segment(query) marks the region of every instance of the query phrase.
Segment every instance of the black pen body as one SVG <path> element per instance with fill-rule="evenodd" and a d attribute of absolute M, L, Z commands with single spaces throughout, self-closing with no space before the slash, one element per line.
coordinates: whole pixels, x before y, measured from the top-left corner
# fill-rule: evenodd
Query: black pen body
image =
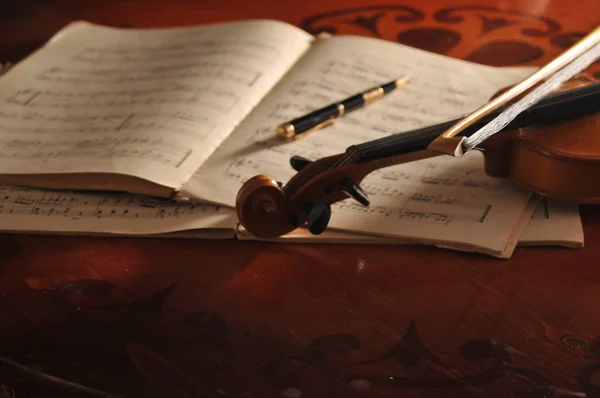
<path fill-rule="evenodd" d="M 332 104 L 291 121 L 280 126 L 281 132 L 279 133 L 288 137 L 296 136 L 318 127 L 338 117 L 344 113 L 343 107 L 339 104 Z"/>
<path fill-rule="evenodd" d="M 329 120 L 337 118 L 351 111 L 355 110 L 364 106 L 366 102 L 365 98 L 365 94 L 361 93 L 348 98 L 338 103 L 335 103 L 314 111 L 308 114 L 290 121 L 289 124 L 293 125 L 294 133 L 297 134 L 301 134 L 311 129 L 320 127 L 324 123 L 328 122 Z"/>
<path fill-rule="evenodd" d="M 296 138 L 311 130 L 316 130 L 334 122 L 338 118 L 351 111 L 355 110 L 383 97 L 385 95 L 397 88 L 399 84 L 403 84 L 407 79 L 399 79 L 381 86 L 373 88 L 365 92 L 354 95 L 340 102 L 332 104 L 309 113 L 309 114 L 299 117 L 289 122 L 282 124 L 277 127 L 277 134 L 285 139 Z"/>
<path fill-rule="evenodd" d="M 341 103 L 344 108 L 344 112 L 349 112 L 359 108 L 363 107 L 365 103 L 364 94 L 357 94 L 341 102 Z"/>

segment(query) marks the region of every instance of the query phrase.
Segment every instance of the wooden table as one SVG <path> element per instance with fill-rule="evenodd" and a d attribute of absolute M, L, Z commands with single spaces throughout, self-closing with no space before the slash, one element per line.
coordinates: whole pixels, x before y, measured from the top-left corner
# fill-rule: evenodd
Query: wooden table
<path fill-rule="evenodd" d="M 39 236 L 8 234 L 0 235 L 0 397 L 287 397 L 600 397 L 600 246 L 600 211 L 589 205 L 581 208 L 586 240 L 585 249 L 518 248 L 511 261 L 418 246 L 303 245 L 151 239 Z M 147 27 L 197 24 L 255 17 L 282 19 L 315 33 L 324 30 L 381 37 L 452 56 L 493 65 L 542 65 L 600 22 L 600 4 L 597 0 L 575 1 L 551 0 L 425 1 L 307 0 L 299 2 L 225 0 L 117 1 L 3 0 L 0 4 L 0 62 L 16 62 L 71 20 L 80 19 L 120 26 Z"/>

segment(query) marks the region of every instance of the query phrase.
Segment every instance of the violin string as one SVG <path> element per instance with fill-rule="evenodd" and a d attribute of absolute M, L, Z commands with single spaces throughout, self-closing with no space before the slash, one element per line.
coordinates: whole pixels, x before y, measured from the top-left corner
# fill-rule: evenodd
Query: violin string
<path fill-rule="evenodd" d="M 360 157 L 358 153 L 354 150 L 352 149 L 348 151 L 337 160 L 329 167 L 328 166 L 328 170 L 330 170 L 334 168 L 340 167 L 348 163 L 358 160 L 357 157 Z"/>
<path fill-rule="evenodd" d="M 367 150 L 378 149 L 401 143 L 406 140 L 405 139 L 404 133 L 408 132 L 412 132 L 414 133 L 419 130 L 426 129 L 433 129 L 436 125 L 431 126 L 426 125 L 416 130 L 409 130 L 405 132 L 400 132 L 381 139 L 373 140 L 376 142 L 368 142 L 359 146 L 363 150 Z"/>
<path fill-rule="evenodd" d="M 563 83 L 575 75 L 588 67 L 600 57 L 600 42 L 568 65 L 556 73 L 543 83 L 508 108 L 495 118 L 469 137 L 464 138 L 462 144 L 463 153 L 466 153 L 485 140 L 503 129 L 521 113 L 532 106 L 544 97 L 556 89 Z"/>
<path fill-rule="evenodd" d="M 330 169 L 334 168 L 339 167 L 355 160 L 356 154 L 354 151 L 351 151 L 346 153 L 331 166 Z"/>
<path fill-rule="evenodd" d="M 395 135 L 389 137 L 390 139 L 389 141 L 373 143 L 366 143 L 360 146 L 360 150 L 366 152 L 371 152 L 386 148 L 390 148 L 402 144 L 403 146 L 406 145 L 405 138 L 403 137 L 397 137 Z M 397 134 L 402 135 L 402 132 Z"/>

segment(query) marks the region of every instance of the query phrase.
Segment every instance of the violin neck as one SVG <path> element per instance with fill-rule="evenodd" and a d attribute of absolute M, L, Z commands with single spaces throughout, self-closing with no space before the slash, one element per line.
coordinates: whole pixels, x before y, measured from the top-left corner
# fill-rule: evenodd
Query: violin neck
<path fill-rule="evenodd" d="M 555 93 L 541 100 L 535 105 L 523 112 L 501 131 L 511 130 L 539 124 L 553 123 L 580 117 L 600 111 L 600 82 Z M 446 130 L 462 119 L 460 118 L 410 131 L 396 134 L 350 147 L 346 151 L 358 154 L 359 158 L 358 162 L 364 162 L 391 157 L 427 149 L 430 143 Z M 461 136 L 470 136 L 483 127 L 502 112 L 510 105 L 501 108 L 480 120 L 463 132 Z"/>

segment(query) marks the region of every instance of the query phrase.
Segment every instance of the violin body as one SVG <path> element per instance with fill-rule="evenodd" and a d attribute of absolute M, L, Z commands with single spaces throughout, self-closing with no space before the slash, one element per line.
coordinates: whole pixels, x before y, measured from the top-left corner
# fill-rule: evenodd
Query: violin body
<path fill-rule="evenodd" d="M 560 122 L 542 126 L 534 126 L 492 136 L 482 146 L 485 159 L 485 170 L 488 175 L 508 179 L 528 190 L 543 196 L 569 202 L 592 204 L 600 204 L 600 114 L 592 114 L 575 120 Z"/>
<path fill-rule="evenodd" d="M 504 132 L 492 136 L 480 145 L 484 156 L 486 173 L 493 177 L 505 178 L 526 189 L 539 195 L 568 202 L 587 204 L 600 204 L 600 184 L 593 183 L 600 178 L 600 112 L 590 114 L 569 120 L 541 124 Z M 588 75 L 582 74 L 562 85 L 561 90 L 566 90 L 597 82 Z"/>

